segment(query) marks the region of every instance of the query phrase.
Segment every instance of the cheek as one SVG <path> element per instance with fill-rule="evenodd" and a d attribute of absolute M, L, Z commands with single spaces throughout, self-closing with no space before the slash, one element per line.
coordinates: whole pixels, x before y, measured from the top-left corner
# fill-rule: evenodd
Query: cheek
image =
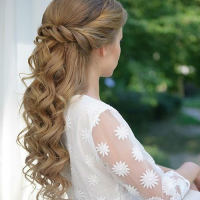
<path fill-rule="evenodd" d="M 111 55 L 110 60 L 111 58 L 110 62 L 111 60 L 111 65 L 114 65 L 112 64 L 116 65 L 118 62 L 121 52 L 121 50 L 120 43 L 116 42 L 115 45 L 114 45 L 112 50 L 111 51 Z"/>
<path fill-rule="evenodd" d="M 121 47 L 119 47 L 119 57 L 121 53 Z"/>
<path fill-rule="evenodd" d="M 116 52 L 118 59 L 119 59 L 121 52 L 121 48 L 119 44 L 116 51 Z"/>

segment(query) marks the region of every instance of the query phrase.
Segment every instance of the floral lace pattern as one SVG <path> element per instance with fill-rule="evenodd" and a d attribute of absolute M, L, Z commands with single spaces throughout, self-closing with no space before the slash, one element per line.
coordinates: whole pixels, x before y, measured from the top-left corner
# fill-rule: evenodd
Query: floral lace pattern
<path fill-rule="evenodd" d="M 133 145 L 132 150 L 132 157 L 136 158 L 134 159 L 137 160 L 139 162 L 144 160 L 144 157 L 138 145 Z"/>
<path fill-rule="evenodd" d="M 144 175 L 140 177 L 143 178 L 139 181 L 143 182 L 141 184 L 145 186 L 142 186 L 148 188 L 146 189 L 151 188 L 152 190 L 152 187 L 156 187 L 154 186 L 158 184 L 158 180 L 159 180 L 157 175 L 155 174 L 157 173 L 152 170 L 147 169 L 145 173 L 142 174 Z"/>
<path fill-rule="evenodd" d="M 179 174 L 172 170 L 168 172 L 164 173 L 161 168 L 157 165 L 152 157 L 147 153 L 142 145 L 135 137 L 132 131 L 126 122 L 116 109 L 109 105 L 85 95 L 85 98 L 77 102 L 77 106 L 82 105 L 75 110 L 75 105 L 67 114 L 65 119 L 67 126 L 66 130 L 67 140 L 66 142 L 70 157 L 71 167 L 70 166 L 73 185 L 73 198 L 79 200 L 108 200 L 117 198 L 121 195 L 118 190 L 118 184 L 122 185 L 125 190 L 132 196 L 147 200 L 180 200 L 184 198 L 190 187 L 190 182 Z M 78 118 L 73 113 L 80 111 L 80 115 L 77 114 Z M 77 127 L 72 125 L 77 124 Z"/>

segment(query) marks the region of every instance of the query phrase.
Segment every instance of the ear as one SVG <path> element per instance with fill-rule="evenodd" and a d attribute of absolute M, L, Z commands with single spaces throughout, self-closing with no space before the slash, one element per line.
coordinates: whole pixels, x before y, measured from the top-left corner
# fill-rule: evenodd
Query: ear
<path fill-rule="evenodd" d="M 107 50 L 108 52 L 106 44 L 105 46 L 103 46 L 99 48 L 99 52 L 100 56 L 101 56 L 105 57 L 107 54 Z"/>

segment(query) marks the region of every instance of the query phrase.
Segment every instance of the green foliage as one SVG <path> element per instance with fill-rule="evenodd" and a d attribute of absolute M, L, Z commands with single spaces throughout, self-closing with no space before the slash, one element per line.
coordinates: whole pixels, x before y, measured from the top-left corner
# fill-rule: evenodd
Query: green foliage
<path fill-rule="evenodd" d="M 117 91 L 116 95 L 112 97 L 110 97 L 105 101 L 108 103 L 118 110 L 130 125 L 139 126 L 148 121 L 156 120 L 160 120 L 167 117 L 168 116 L 174 114 L 180 108 L 181 104 L 181 100 L 179 97 L 162 92 L 163 93 L 155 93 L 153 97 L 154 98 L 155 98 L 157 103 L 154 105 L 152 105 L 142 100 L 146 98 L 146 93 L 132 92 L 127 92 L 125 93 Z"/>
<path fill-rule="evenodd" d="M 102 100 L 108 103 L 117 109 L 122 115 L 131 127 L 133 131 L 140 133 L 141 127 L 148 126 L 148 122 L 156 119 L 159 124 L 159 120 L 169 117 L 176 116 L 177 111 L 182 103 L 180 98 L 184 96 L 184 86 L 187 82 L 194 84 L 196 88 L 200 88 L 200 69 L 199 65 L 200 57 L 200 0 L 187 1 L 185 0 L 170 0 L 166 1 L 156 0 L 149 1 L 143 0 L 119 0 L 128 12 L 128 20 L 123 30 L 123 41 L 121 44 L 121 56 L 118 64 L 111 78 L 115 81 L 115 86 L 111 88 L 104 83 L 105 79 L 100 79 L 100 91 Z M 200 107 L 199 100 L 191 104 L 195 107 Z M 187 123 L 188 119 L 179 117 L 181 123 Z M 190 106 L 191 102 L 184 102 L 184 105 Z M 170 141 L 168 147 L 166 143 L 162 145 L 170 149 Z M 189 88 L 189 92 L 193 91 Z M 187 68 L 182 67 L 187 65 Z"/>
<path fill-rule="evenodd" d="M 189 133 L 188 132 L 188 136 L 182 135 L 180 132 L 172 131 L 165 135 L 162 135 L 162 130 L 158 129 L 157 128 L 157 133 L 159 133 L 160 134 L 154 135 L 155 133 L 155 130 L 153 133 L 149 131 L 147 135 L 137 135 L 138 140 L 145 146 L 151 146 L 156 144 L 160 150 L 161 149 L 163 151 L 168 153 L 169 154 L 176 154 L 180 153 L 187 152 L 194 154 L 199 154 L 200 150 L 200 144 L 199 146 L 200 140 L 200 136 L 192 137 L 191 138 Z M 169 125 L 173 126 L 175 125 L 171 124 Z M 167 129 L 167 125 L 166 123 L 166 127 Z"/>
<path fill-rule="evenodd" d="M 200 71 L 199 63 L 200 59 L 200 0 L 187 1 L 173 0 L 166 1 L 154 0 L 150 1 L 142 0 L 120 0 L 120 1 L 128 12 L 128 20 L 125 26 L 124 25 L 123 41 L 121 45 L 122 51 L 118 66 L 116 68 L 112 78 L 115 80 L 116 84 L 114 88 L 112 88 L 114 94 L 116 90 L 127 91 L 132 91 L 145 93 L 146 104 L 157 105 L 156 98 L 154 94 L 156 92 L 166 91 L 170 93 L 179 93 L 181 96 L 183 92 L 183 83 L 189 81 L 193 82 L 200 88 L 200 81 L 199 77 Z M 184 74 L 184 73 L 179 66 L 188 66 L 189 74 Z M 102 80 L 103 91 L 107 92 L 110 88 L 106 87 Z"/>
<path fill-rule="evenodd" d="M 177 96 L 173 96 L 168 93 L 156 93 L 156 97 L 158 102 L 157 106 L 156 106 L 154 114 L 155 114 L 154 118 L 157 119 L 161 119 L 167 116 L 173 115 L 176 111 L 178 111 L 182 104 L 182 103 L 181 99 Z"/>
<path fill-rule="evenodd" d="M 200 127 L 200 121 L 194 118 L 182 113 L 179 113 L 177 117 L 178 117 L 177 120 L 178 125 L 179 124 L 186 125 L 199 125 Z M 199 127 L 199 131 L 200 133 L 200 129 Z"/>
<path fill-rule="evenodd" d="M 196 108 L 200 108 L 200 95 L 199 97 L 193 98 L 185 98 L 183 102 L 183 106 L 185 107 Z"/>

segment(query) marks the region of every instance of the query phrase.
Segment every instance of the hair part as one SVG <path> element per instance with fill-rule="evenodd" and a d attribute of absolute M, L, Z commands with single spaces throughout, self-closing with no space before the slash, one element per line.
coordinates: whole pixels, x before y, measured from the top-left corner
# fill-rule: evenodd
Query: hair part
<path fill-rule="evenodd" d="M 63 196 L 73 184 L 67 178 L 62 175 L 63 171 L 70 162 L 70 158 L 68 150 L 62 143 L 62 138 L 67 126 L 63 112 L 69 104 L 71 97 L 76 94 L 83 94 L 87 91 L 88 85 L 88 81 L 86 78 L 89 73 L 90 52 L 95 49 L 111 44 L 115 41 L 119 29 L 126 23 L 127 17 L 127 13 L 119 1 L 113 0 L 53 0 L 44 12 L 41 25 L 38 29 L 38 34 L 34 42 L 36 46 L 28 60 L 29 65 L 32 72 L 29 76 L 22 78 L 22 82 L 25 84 L 26 88 L 20 108 L 25 107 L 22 116 L 27 126 L 17 135 L 17 143 L 27 151 L 28 155 L 25 160 L 26 165 L 22 171 L 29 182 L 36 188 L 35 182 L 42 186 L 37 195 L 37 200 L 39 196 L 53 200 L 57 200 L 64 199 Z M 28 87 L 25 83 L 25 79 L 33 79 L 33 81 Z M 23 142 L 19 141 L 23 138 Z"/>

